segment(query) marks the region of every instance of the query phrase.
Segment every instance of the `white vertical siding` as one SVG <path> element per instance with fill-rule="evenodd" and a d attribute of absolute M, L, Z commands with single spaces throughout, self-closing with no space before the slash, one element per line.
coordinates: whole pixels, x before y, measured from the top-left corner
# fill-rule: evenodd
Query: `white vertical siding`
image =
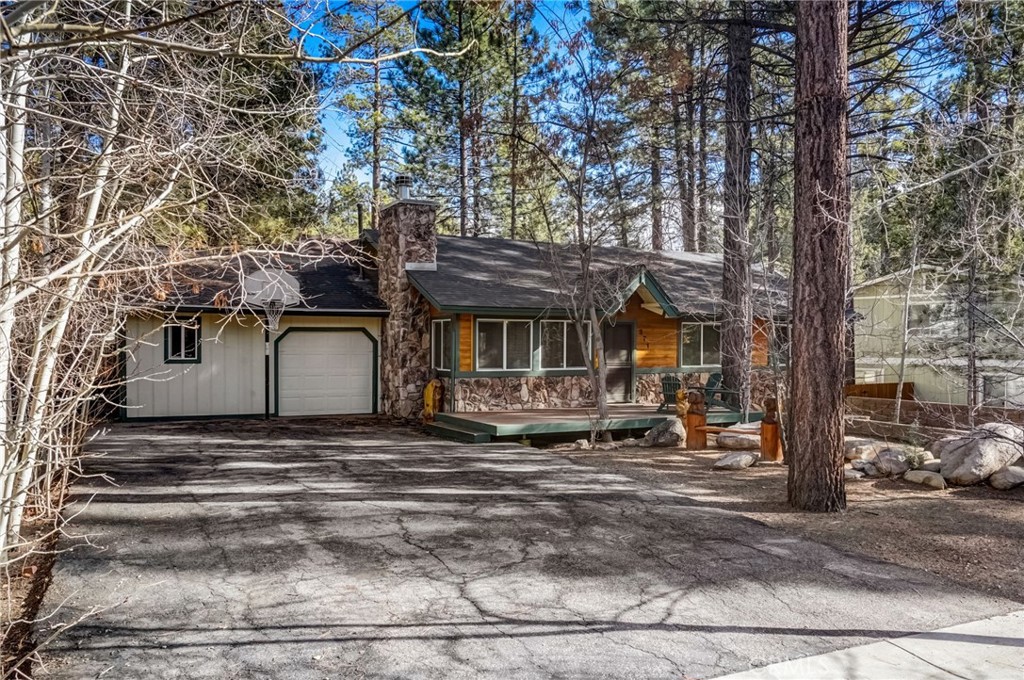
<path fill-rule="evenodd" d="M 127 322 L 126 393 L 126 417 L 131 418 L 160 418 L 238 415 L 256 415 L 264 413 L 264 348 L 262 328 L 252 317 L 226 321 L 220 314 L 202 314 L 201 362 L 196 364 L 164 363 L 164 341 L 163 320 L 156 318 L 132 318 Z M 326 328 L 363 327 L 379 340 L 380 319 L 373 317 L 311 317 L 287 316 L 282 319 L 280 333 L 290 327 L 315 327 Z M 271 397 L 272 401 L 274 367 L 271 363 Z"/>

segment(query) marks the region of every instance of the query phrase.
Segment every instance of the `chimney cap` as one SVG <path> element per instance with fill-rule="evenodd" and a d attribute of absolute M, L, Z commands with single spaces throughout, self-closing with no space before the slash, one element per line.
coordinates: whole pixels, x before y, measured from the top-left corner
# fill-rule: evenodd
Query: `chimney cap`
<path fill-rule="evenodd" d="M 399 187 L 412 187 L 414 182 L 412 175 L 403 173 L 395 175 L 394 180 L 394 184 Z"/>

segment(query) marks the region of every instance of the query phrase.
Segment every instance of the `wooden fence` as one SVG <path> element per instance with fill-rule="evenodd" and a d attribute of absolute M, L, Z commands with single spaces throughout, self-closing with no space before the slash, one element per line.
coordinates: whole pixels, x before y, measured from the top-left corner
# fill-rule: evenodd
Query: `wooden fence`
<path fill-rule="evenodd" d="M 845 392 L 846 396 L 851 396 L 895 400 L 899 384 L 897 381 L 888 383 L 871 383 L 846 385 Z M 914 399 L 914 382 L 904 382 L 902 386 L 902 399 Z"/>
<path fill-rule="evenodd" d="M 971 408 L 965 405 L 918 401 L 913 399 L 905 399 L 901 402 L 899 423 L 914 424 L 926 427 L 966 429 L 972 427 Z M 895 422 L 895 399 L 848 396 L 846 400 L 846 411 L 848 415 L 867 416 L 874 420 L 886 422 Z M 1024 410 L 987 407 L 980 407 L 973 410 L 973 426 L 991 422 L 1008 422 L 1024 426 Z"/>

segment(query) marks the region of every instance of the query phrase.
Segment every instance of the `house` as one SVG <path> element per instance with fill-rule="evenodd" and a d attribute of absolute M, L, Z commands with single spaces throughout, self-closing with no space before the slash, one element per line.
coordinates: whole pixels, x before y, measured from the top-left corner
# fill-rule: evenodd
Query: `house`
<path fill-rule="evenodd" d="M 1024 408 L 1024 280 L 1019 276 L 986 277 L 972 289 L 966 272 L 925 264 L 869 280 L 854 287 L 853 301 L 858 320 L 855 325 L 856 378 L 858 383 L 899 382 L 901 373 L 904 382 L 914 382 L 914 395 L 919 401 L 1006 408 Z"/>
<path fill-rule="evenodd" d="M 243 415 L 310 415 L 379 412 L 403 418 L 417 418 L 422 409 L 424 385 L 435 376 L 446 384 L 446 410 L 461 412 L 589 406 L 594 400 L 584 363 L 588 353 L 570 320 L 579 259 L 574 247 L 502 239 L 438 236 L 435 231 L 435 203 L 405 197 L 382 210 L 379 231 L 365 232 L 360 245 L 372 264 L 345 259 L 311 262 L 293 269 L 303 303 L 287 307 L 269 354 L 269 390 L 265 390 L 263 339 L 258 314 L 232 313 L 215 305 L 215 297 L 239 288 L 238 274 L 200 281 L 197 299 L 179 301 L 170 318 L 131 319 L 128 325 L 129 344 L 126 418 Z M 602 278 L 610 321 L 601 329 L 611 402 L 657 405 L 662 401 L 661 377 L 673 374 L 693 383 L 719 369 L 719 326 L 722 259 L 720 255 L 646 252 L 598 246 L 591 251 L 592 267 Z M 752 362 L 765 369 L 774 355 L 772 340 L 785 314 L 785 281 L 756 271 Z M 753 389 L 756 404 L 774 379 L 765 371 L 756 373 Z"/>

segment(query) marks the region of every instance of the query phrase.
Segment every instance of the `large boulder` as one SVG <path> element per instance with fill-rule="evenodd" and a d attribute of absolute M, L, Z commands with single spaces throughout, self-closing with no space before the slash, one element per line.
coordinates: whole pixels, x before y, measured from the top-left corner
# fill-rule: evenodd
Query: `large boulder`
<path fill-rule="evenodd" d="M 1002 468 L 991 475 L 988 480 L 992 487 L 1001 490 L 1008 490 L 1024 484 L 1024 468 L 1016 465 L 1010 465 Z"/>
<path fill-rule="evenodd" d="M 716 434 L 716 445 L 720 448 L 735 450 L 760 450 L 760 422 L 757 423 L 741 423 L 731 426 L 724 431 Z"/>
<path fill-rule="evenodd" d="M 646 433 L 640 446 L 655 447 L 676 447 L 685 444 L 686 434 L 685 428 L 679 418 L 672 417 L 657 425 Z"/>
<path fill-rule="evenodd" d="M 1016 426 L 1003 423 L 990 423 L 981 426 L 962 436 L 947 437 L 932 444 L 931 452 L 941 460 L 940 473 L 950 483 L 960 485 L 970 485 L 982 482 L 1001 469 L 1012 464 L 1021 457 L 1024 444 L 1024 430 Z"/>
<path fill-rule="evenodd" d="M 720 470 L 736 470 L 749 467 L 757 462 L 759 458 L 759 454 L 754 452 L 746 451 L 738 451 L 727 454 L 714 463 L 713 468 Z"/>
<path fill-rule="evenodd" d="M 925 485 L 940 490 L 946 488 L 946 483 L 942 475 L 935 472 L 930 472 L 922 470 L 910 470 L 904 474 L 904 479 L 909 482 Z"/>
<path fill-rule="evenodd" d="M 872 462 L 881 476 L 893 476 L 902 475 L 911 469 L 912 465 L 908 458 L 908 453 L 905 449 L 897 448 L 887 448 L 878 452 L 875 458 Z"/>
<path fill-rule="evenodd" d="M 845 458 L 847 461 L 862 460 L 870 460 L 874 458 L 878 452 L 888 446 L 886 442 L 874 439 L 857 437 L 845 437 Z"/>

